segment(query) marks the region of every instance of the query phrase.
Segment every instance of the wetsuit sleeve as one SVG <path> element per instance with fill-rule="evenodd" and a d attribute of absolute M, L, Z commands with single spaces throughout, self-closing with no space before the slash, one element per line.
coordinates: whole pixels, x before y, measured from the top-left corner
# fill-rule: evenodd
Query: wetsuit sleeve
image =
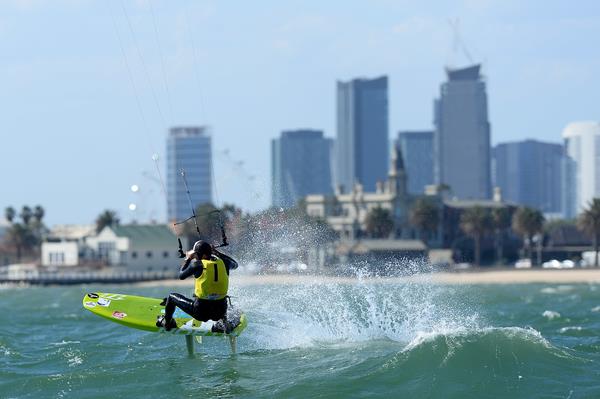
<path fill-rule="evenodd" d="M 234 270 L 238 268 L 238 263 L 231 257 L 216 250 L 214 250 L 218 257 L 222 259 L 225 265 L 228 272 L 230 271 L 228 270 Z"/>
<path fill-rule="evenodd" d="M 203 269 L 200 262 L 196 262 L 192 263 L 192 259 L 187 259 L 180 269 L 179 277 L 182 281 L 193 274 L 197 279 L 202 273 Z"/>

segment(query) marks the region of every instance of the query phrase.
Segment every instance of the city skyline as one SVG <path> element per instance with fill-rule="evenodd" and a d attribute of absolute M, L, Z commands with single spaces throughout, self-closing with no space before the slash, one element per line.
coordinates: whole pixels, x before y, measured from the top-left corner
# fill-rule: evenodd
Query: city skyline
<path fill-rule="evenodd" d="M 592 50 L 600 29 L 600 7 L 594 2 L 581 2 L 577 8 L 565 4 L 493 2 L 483 4 L 439 2 L 435 8 L 413 3 L 347 4 L 340 13 L 340 3 L 287 6 L 274 3 L 263 10 L 246 5 L 231 6 L 215 2 L 175 5 L 159 1 L 124 2 L 124 7 L 98 2 L 11 1 L 2 4 L 0 42 L 7 54 L 0 76 L 5 94 L 0 100 L 3 113 L 0 179 L 4 186 L 1 207 L 39 203 L 47 209 L 47 223 L 91 223 L 104 208 L 115 209 L 124 221 L 133 218 L 127 207 L 131 199 L 130 185 L 137 184 L 148 195 L 147 209 L 165 202 L 156 183 L 145 176 L 154 173 L 152 155 L 157 152 L 164 163 L 163 134 L 172 125 L 212 125 L 217 187 L 215 203 L 234 202 L 251 212 L 266 207 L 270 201 L 268 141 L 283 128 L 310 126 L 335 136 L 335 81 L 358 76 L 389 76 L 390 134 L 399 130 L 426 129 L 431 127 L 431 103 L 443 78 L 443 65 L 461 66 L 471 62 L 453 49 L 453 37 L 447 19 L 460 17 L 462 36 L 475 59 L 483 60 L 490 101 L 490 120 L 494 128 L 493 143 L 529 138 L 559 142 L 562 129 L 570 121 L 599 119 L 596 107 L 600 56 Z M 29 159 L 23 155 L 30 149 L 35 152 Z M 240 195 L 239 186 L 250 186 Z"/>

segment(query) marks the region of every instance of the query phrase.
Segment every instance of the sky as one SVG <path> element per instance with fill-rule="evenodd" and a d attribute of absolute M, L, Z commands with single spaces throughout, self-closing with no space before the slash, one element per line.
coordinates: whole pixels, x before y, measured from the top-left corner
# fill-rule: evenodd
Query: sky
<path fill-rule="evenodd" d="M 104 209 L 115 209 L 123 222 L 165 218 L 166 202 L 156 165 L 164 177 L 164 148 L 169 126 L 208 125 L 212 132 L 217 205 L 231 202 L 250 212 L 270 206 L 270 140 L 285 130 L 300 128 L 322 129 L 327 137 L 335 137 L 335 81 L 385 75 L 389 77 L 390 139 L 400 130 L 432 128 L 432 108 L 447 66 L 458 67 L 481 61 L 486 78 L 493 143 L 528 139 L 561 142 L 561 131 L 569 121 L 600 120 L 600 52 L 596 41 L 600 34 L 600 2 L 484 0 L 436 1 L 373 0 L 369 1 L 306 1 L 98 0 L 0 0 L 0 208 L 43 205 L 47 225 L 92 223 Z M 134 213 L 127 208 L 131 202 L 138 206 Z M 141 189 L 134 193 L 130 188 L 134 183 Z M 158 153 L 158 164 L 151 158 Z"/>

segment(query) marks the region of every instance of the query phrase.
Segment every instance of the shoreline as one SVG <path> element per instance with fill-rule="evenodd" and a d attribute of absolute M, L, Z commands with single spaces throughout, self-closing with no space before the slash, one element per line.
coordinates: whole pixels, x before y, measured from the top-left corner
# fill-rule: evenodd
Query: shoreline
<path fill-rule="evenodd" d="M 403 276 L 359 277 L 350 275 L 310 274 L 261 274 L 257 275 L 243 274 L 233 274 L 231 280 L 231 286 L 268 285 L 294 285 L 303 284 L 307 285 L 322 284 L 403 284 L 409 283 L 459 285 L 479 285 L 526 284 L 600 284 L 600 268 L 578 269 L 536 269 L 480 268 L 461 271 L 452 271 L 430 272 Z M 0 289 L 20 287 L 78 285 L 126 285 L 144 287 L 189 287 L 194 283 L 190 280 L 168 279 L 159 279 L 136 281 L 116 281 L 107 279 L 100 281 L 83 281 L 79 280 L 75 283 L 62 284 L 57 281 L 48 282 L 44 284 L 29 283 L 25 281 L 14 282 L 6 281 L 0 282 Z"/>
<path fill-rule="evenodd" d="M 231 276 L 231 286 L 263 285 L 276 284 L 292 285 L 299 284 L 327 284 L 332 283 L 351 284 L 359 282 L 368 284 L 381 283 L 421 283 L 458 285 L 481 284 L 529 284 L 536 283 L 547 284 L 600 283 L 600 269 L 591 269 L 554 270 L 538 269 L 505 269 L 479 270 L 459 272 L 442 272 L 418 274 L 401 277 L 360 277 L 348 276 L 272 274 L 260 275 L 243 275 Z M 150 287 L 155 286 L 191 286 L 190 280 L 161 280 L 134 283 L 138 286 Z"/>

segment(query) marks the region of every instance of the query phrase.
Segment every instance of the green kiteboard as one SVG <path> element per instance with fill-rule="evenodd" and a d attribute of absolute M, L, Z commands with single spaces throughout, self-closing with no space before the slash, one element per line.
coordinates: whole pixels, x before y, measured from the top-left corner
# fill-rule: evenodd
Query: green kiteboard
<path fill-rule="evenodd" d="M 200 336 L 224 336 L 237 337 L 247 327 L 247 320 L 245 314 L 235 310 L 227 314 L 230 332 L 226 333 L 223 321 L 213 321 L 203 322 L 196 320 L 188 314 L 177 308 L 173 316 L 177 326 L 170 331 L 157 327 L 156 322 L 158 317 L 164 314 L 165 308 L 161 305 L 162 299 L 111 293 L 89 293 L 83 297 L 83 307 L 93 313 L 109 320 L 129 327 L 147 331 Z"/>

